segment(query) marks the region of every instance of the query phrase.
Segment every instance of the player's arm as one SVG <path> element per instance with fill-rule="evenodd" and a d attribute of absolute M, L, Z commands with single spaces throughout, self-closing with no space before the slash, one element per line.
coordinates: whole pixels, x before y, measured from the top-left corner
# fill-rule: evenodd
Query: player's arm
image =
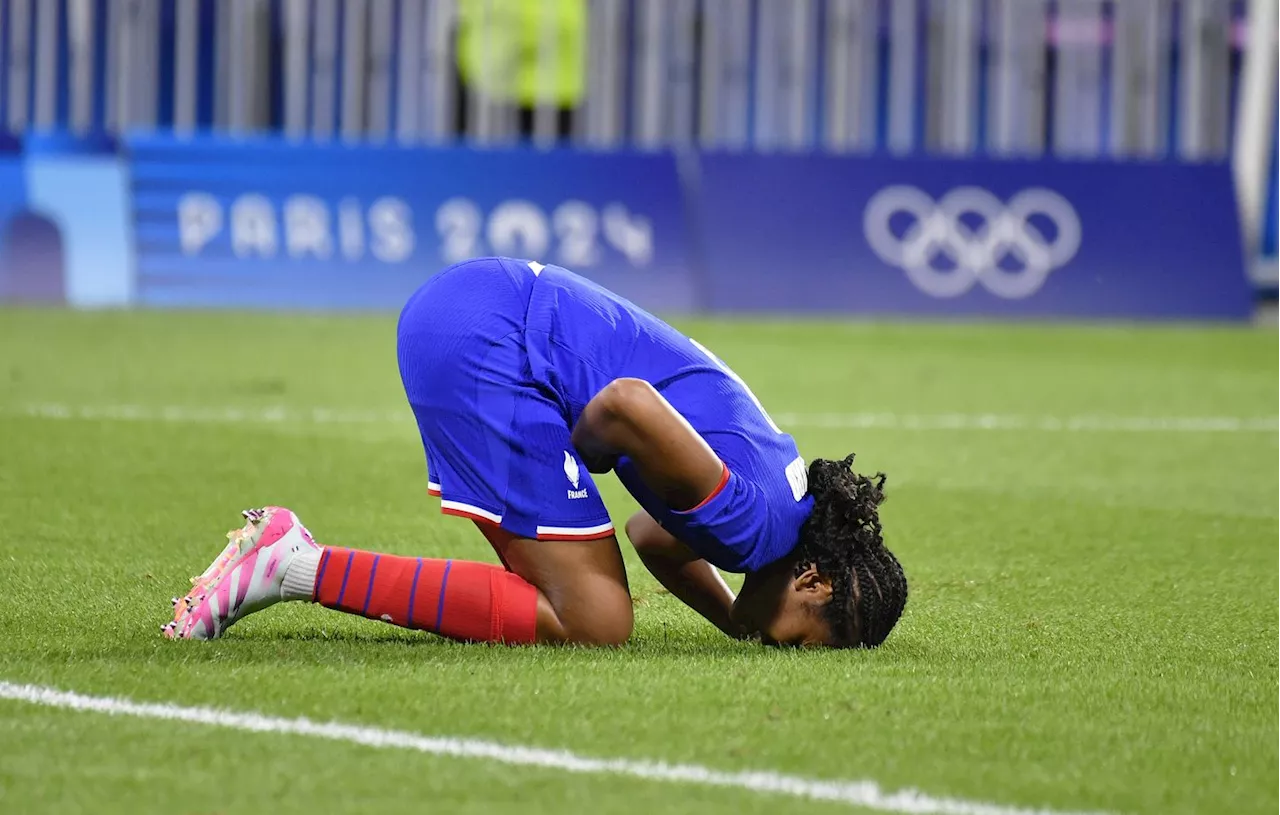
<path fill-rule="evenodd" d="M 626 533 L 645 566 L 666 589 L 730 637 L 743 638 L 743 631 L 730 620 L 735 596 L 718 571 L 659 525 L 648 513 L 641 511 L 631 517 L 626 524 Z"/>
<path fill-rule="evenodd" d="M 642 380 L 623 378 L 613 381 L 590 401 L 573 430 L 572 442 L 592 472 L 611 471 L 620 455 L 629 458 L 646 486 L 676 511 L 689 510 L 701 503 L 719 486 L 725 466 L 706 442 L 654 387 Z M 626 530 L 647 568 L 672 593 L 727 634 L 738 638 L 742 634 L 729 618 L 734 596 L 715 568 L 659 526 L 647 513 L 640 513 L 629 521 Z"/>
<path fill-rule="evenodd" d="M 724 471 L 724 465 L 702 437 L 649 383 L 639 379 L 621 378 L 610 383 L 588 403 L 572 432 L 572 442 L 590 471 L 599 473 L 611 471 L 620 456 L 629 457 L 645 486 L 674 510 L 683 511 L 694 508 L 716 489 Z"/>

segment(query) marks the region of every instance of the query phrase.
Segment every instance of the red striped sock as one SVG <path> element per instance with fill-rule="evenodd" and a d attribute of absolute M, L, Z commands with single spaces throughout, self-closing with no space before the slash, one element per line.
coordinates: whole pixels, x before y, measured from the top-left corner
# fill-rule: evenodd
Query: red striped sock
<path fill-rule="evenodd" d="M 474 562 L 396 556 L 327 546 L 322 554 L 315 581 L 314 600 L 327 607 L 408 628 L 427 630 L 458 640 L 522 644 L 536 641 L 537 589 L 518 576 L 493 565 Z"/>

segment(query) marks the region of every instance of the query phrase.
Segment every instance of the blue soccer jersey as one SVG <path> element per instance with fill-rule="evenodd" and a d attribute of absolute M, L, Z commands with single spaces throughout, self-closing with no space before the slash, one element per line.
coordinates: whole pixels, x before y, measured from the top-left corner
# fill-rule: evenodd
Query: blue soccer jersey
<path fill-rule="evenodd" d="M 426 445 L 431 489 L 441 494 L 444 510 L 498 523 L 518 535 L 543 538 L 591 538 L 614 533 L 593 481 L 568 441 L 571 430 L 590 399 L 616 378 L 631 377 L 649 381 L 706 441 L 728 468 L 728 481 L 712 499 L 689 513 L 672 510 L 643 485 L 629 460 L 621 459 L 615 472 L 636 501 L 666 529 L 708 561 L 727 571 L 754 571 L 791 553 L 811 508 L 804 463 L 791 436 L 778 429 L 745 383 L 706 348 L 624 299 L 564 269 L 534 262 L 492 258 L 462 263 L 429 280 L 409 302 L 400 320 L 399 352 L 402 375 Z"/>

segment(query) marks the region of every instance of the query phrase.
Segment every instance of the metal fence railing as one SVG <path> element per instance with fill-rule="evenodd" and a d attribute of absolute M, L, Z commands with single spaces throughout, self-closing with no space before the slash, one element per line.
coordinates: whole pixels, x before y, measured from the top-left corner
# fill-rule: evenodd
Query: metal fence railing
<path fill-rule="evenodd" d="M 697 145 L 713 149 L 1164 158 L 1196 161 L 1228 158 L 1237 144 L 1244 59 L 1252 47 L 1275 74 L 1274 0 L 744 0 L 0 0 L 0 129 L 117 132 L 133 129 L 231 133 L 276 132 L 300 139 L 440 144 L 460 140 L 482 145 L 571 143 L 596 149 Z M 1250 187 L 1241 198 L 1262 202 L 1276 183 L 1264 150 L 1274 153 L 1275 85 L 1258 94 L 1266 69 L 1256 72 L 1250 105 L 1271 104 L 1270 113 L 1250 109 L 1252 128 L 1270 127 L 1270 136 L 1245 138 Z M 1269 35 L 1257 36 L 1248 18 L 1269 14 Z"/>

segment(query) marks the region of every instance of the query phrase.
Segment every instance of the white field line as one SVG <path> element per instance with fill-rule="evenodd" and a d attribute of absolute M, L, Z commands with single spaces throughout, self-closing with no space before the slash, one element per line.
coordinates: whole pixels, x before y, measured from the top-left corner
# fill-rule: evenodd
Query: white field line
<path fill-rule="evenodd" d="M 622 776 L 654 782 L 677 783 L 726 788 L 853 805 L 886 812 L 949 815 L 1072 815 L 1055 810 L 1023 808 L 951 798 L 937 798 L 909 788 L 889 793 L 872 781 L 842 781 L 813 779 L 764 771 L 726 772 L 696 765 L 582 756 L 571 752 L 460 738 L 426 736 L 410 732 L 332 722 L 321 723 L 302 718 L 281 718 L 252 713 L 158 703 L 143 703 L 119 698 L 88 696 L 47 687 L 0 681 L 0 698 L 56 708 L 142 718 L 193 723 L 260 733 L 287 734 L 389 749 L 582 774 Z"/>
<path fill-rule="evenodd" d="M 1096 415 L 1050 416 L 955 413 L 933 414 L 867 413 L 786 413 L 773 416 L 781 426 L 810 429 L 875 429 L 917 431 L 999 431 L 1165 433 L 1276 433 L 1280 420 L 1275 417 L 1135 417 Z M 246 407 L 209 407 L 120 405 L 76 405 L 47 403 L 0 407 L 0 413 L 48 419 L 185 423 L 324 424 L 411 424 L 412 418 L 408 407 L 396 410 L 354 410 L 335 408 Z"/>

